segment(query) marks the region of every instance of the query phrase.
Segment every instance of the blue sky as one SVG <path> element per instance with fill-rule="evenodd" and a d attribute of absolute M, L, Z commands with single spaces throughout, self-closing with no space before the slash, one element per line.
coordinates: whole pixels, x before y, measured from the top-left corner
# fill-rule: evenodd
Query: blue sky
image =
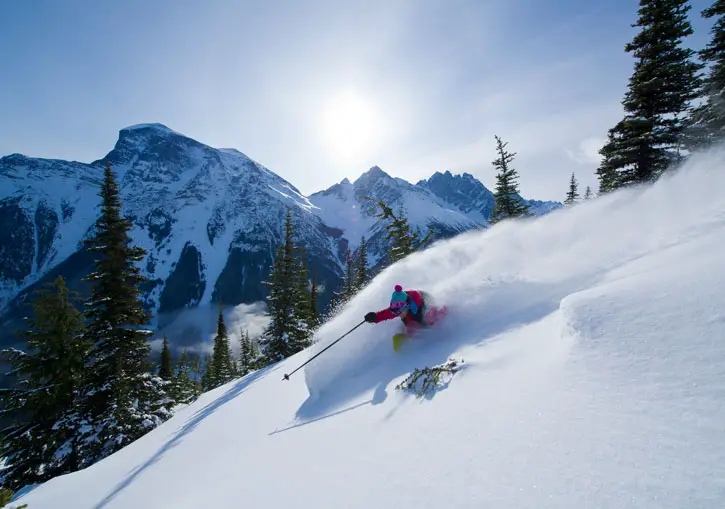
<path fill-rule="evenodd" d="M 493 189 L 494 134 L 501 136 L 515 153 L 523 195 L 540 199 L 563 200 L 571 171 L 596 191 L 597 150 L 622 112 L 620 103 L 635 61 L 622 48 L 633 37 L 638 2 L 631 0 L 396 0 L 304 0 L 126 0 L 120 3 L 91 0 L 0 2 L 0 155 L 17 152 L 33 156 L 89 161 L 100 158 L 113 148 L 120 128 L 137 123 L 159 122 L 212 146 L 237 148 L 309 194 L 347 178 L 354 179 L 373 165 L 414 182 L 437 171 L 470 172 Z M 699 14 L 711 1 L 692 1 L 691 20 L 696 32 L 686 43 L 697 50 L 708 42 L 710 22 Z"/>

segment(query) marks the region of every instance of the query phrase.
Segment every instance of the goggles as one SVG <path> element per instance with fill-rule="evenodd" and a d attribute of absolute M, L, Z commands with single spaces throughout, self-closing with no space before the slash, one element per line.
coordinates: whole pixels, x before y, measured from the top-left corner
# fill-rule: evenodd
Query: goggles
<path fill-rule="evenodd" d="M 391 302 L 390 305 L 389 309 L 395 314 L 399 314 L 404 310 L 408 309 L 409 307 L 408 303 L 404 301 L 398 301 L 396 302 Z"/>

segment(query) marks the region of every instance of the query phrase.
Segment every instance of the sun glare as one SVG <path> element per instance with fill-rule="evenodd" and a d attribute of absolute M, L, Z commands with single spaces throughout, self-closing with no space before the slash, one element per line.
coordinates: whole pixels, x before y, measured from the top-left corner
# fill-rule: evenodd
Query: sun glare
<path fill-rule="evenodd" d="M 327 105 L 323 112 L 322 123 L 324 142 L 337 158 L 348 161 L 353 160 L 371 150 L 377 140 L 380 129 L 372 104 L 359 95 L 352 93 L 347 93 L 332 98 Z"/>

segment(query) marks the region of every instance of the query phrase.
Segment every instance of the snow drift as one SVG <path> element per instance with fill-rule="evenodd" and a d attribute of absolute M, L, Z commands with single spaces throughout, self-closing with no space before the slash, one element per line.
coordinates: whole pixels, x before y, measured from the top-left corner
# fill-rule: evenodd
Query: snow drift
<path fill-rule="evenodd" d="M 489 231 L 462 235 L 414 255 L 383 272 L 336 317 L 320 330 L 316 346 L 285 361 L 210 392 L 142 439 L 84 471 L 52 480 L 19 498 L 32 509 L 257 507 L 406 508 L 574 508 L 591 507 L 722 508 L 725 501 L 725 285 L 725 157 L 719 153 L 697 159 L 653 186 L 619 192 L 529 221 L 497 225 Z M 398 321 L 362 326 L 285 383 L 279 379 L 362 320 L 365 312 L 385 307 L 395 283 L 428 291 L 452 310 L 444 323 L 408 343 L 400 354 L 392 351 L 390 337 L 401 327 Z M 445 361 L 449 356 L 464 357 L 465 367 L 445 389 L 423 400 L 393 389 L 413 368 Z"/>

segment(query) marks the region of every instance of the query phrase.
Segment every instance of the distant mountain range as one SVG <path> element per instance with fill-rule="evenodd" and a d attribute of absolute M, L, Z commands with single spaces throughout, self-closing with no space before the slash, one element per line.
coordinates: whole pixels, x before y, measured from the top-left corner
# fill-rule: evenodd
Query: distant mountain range
<path fill-rule="evenodd" d="M 125 213 L 134 223 L 133 242 L 149 252 L 141 268 L 150 281 L 144 288 L 147 307 L 157 316 L 220 301 L 229 306 L 262 300 L 266 296 L 264 285 L 277 246 L 281 241 L 286 207 L 292 210 L 298 241 L 306 245 L 318 282 L 322 284 L 321 304 L 325 306 L 340 283 L 347 248 L 356 249 L 363 235 L 369 240 L 369 260 L 373 266 L 381 260 L 386 250 L 382 229 L 365 198 L 382 199 L 396 210 L 402 206 L 413 227 L 422 232 L 433 226 L 437 239 L 486 226 L 494 205 L 493 193 L 470 174 L 438 173 L 413 185 L 374 166 L 354 182 L 346 180 L 306 198 L 293 185 L 237 150 L 212 148 L 159 124 L 140 124 L 122 129 L 115 147 L 103 159 L 89 163 L 33 158 L 15 154 L 0 158 L 0 319 L 4 332 L 20 325 L 21 305 L 38 285 L 62 273 L 72 288 L 85 289 L 80 280 L 92 269 L 93 259 L 82 247 L 82 240 L 91 234 L 100 201 L 98 193 L 104 166 L 109 162 L 119 181 Z M 529 201 L 535 214 L 544 214 L 562 205 L 557 202 Z"/>

